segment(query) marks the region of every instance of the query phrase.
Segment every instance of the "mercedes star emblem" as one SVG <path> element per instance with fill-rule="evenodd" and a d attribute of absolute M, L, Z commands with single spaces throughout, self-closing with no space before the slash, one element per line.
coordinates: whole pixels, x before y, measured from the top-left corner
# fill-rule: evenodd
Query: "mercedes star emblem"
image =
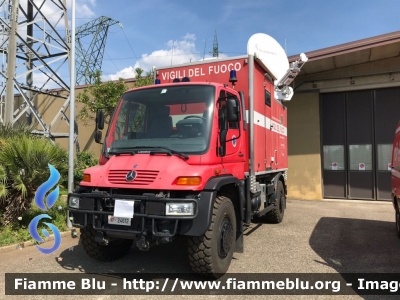
<path fill-rule="evenodd" d="M 134 171 L 129 171 L 126 175 L 126 181 L 129 182 L 133 181 L 136 177 L 136 172 Z"/>

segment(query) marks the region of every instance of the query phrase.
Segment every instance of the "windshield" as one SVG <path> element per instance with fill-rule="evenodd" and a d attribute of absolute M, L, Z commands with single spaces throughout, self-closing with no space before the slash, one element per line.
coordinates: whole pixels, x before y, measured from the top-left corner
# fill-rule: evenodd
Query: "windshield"
<path fill-rule="evenodd" d="M 202 154 L 208 149 L 211 130 L 215 88 L 208 85 L 179 85 L 164 87 L 154 87 L 150 89 L 134 90 L 124 94 L 112 120 L 106 140 L 109 153 L 132 148 L 161 147 L 184 153 Z"/>

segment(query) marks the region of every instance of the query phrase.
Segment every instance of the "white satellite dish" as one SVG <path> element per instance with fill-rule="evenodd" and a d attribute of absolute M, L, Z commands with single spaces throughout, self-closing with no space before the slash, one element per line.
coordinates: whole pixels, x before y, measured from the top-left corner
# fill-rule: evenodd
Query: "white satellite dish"
<path fill-rule="evenodd" d="M 253 34 L 248 41 L 247 48 L 247 54 L 254 55 L 263 62 L 266 67 L 270 70 L 277 80 L 283 77 L 289 68 L 289 63 L 285 52 L 281 45 L 273 38 L 267 34 L 261 33 Z"/>

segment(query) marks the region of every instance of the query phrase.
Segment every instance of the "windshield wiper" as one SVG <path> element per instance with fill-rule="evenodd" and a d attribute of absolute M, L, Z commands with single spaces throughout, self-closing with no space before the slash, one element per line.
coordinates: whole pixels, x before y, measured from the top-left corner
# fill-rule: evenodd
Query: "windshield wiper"
<path fill-rule="evenodd" d="M 137 154 L 133 151 L 131 150 L 132 151 L 127 150 L 131 148 L 119 148 L 112 151 L 109 151 L 108 154 L 113 155 L 119 156 L 121 154 L 129 154 L 133 155 Z"/>
<path fill-rule="evenodd" d="M 166 147 L 154 147 L 152 148 L 157 148 L 161 149 L 161 151 L 159 150 L 153 151 L 153 149 L 150 153 L 151 156 L 153 154 L 159 152 L 167 153 L 171 155 L 174 154 L 183 158 L 186 160 L 189 158 L 187 155 L 181 152 L 174 150 L 171 149 Z"/>
<path fill-rule="evenodd" d="M 108 152 L 111 154 L 117 154 L 115 155 L 122 154 L 130 154 L 134 155 L 136 153 L 131 149 L 137 149 L 135 150 L 141 149 L 145 150 L 146 149 L 152 149 L 148 151 L 150 155 L 154 155 L 156 153 L 166 153 L 170 155 L 171 156 L 174 154 L 186 160 L 189 158 L 187 155 L 181 152 L 174 150 L 171 149 L 167 147 L 155 146 L 137 146 L 133 147 L 129 147 L 119 148 L 115 150 L 121 150 L 123 151 Z M 154 150 L 157 149 L 159 150 Z M 130 150 L 132 151 L 127 151 Z"/>

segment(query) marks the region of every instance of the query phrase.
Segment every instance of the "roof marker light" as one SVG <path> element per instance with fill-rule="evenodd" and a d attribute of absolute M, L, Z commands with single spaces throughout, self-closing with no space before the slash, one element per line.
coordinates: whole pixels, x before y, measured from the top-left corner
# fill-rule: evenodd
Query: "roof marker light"
<path fill-rule="evenodd" d="M 182 80 L 182 82 L 190 82 L 190 79 L 188 77 L 184 77 Z"/>
<path fill-rule="evenodd" d="M 237 82 L 236 72 L 235 70 L 231 70 L 230 73 L 230 77 L 229 82 L 233 83 Z"/>
<path fill-rule="evenodd" d="M 155 84 L 161 84 L 161 83 L 160 79 L 156 78 L 158 79 L 155 79 Z"/>
<path fill-rule="evenodd" d="M 175 82 L 180 82 L 180 79 L 178 78 L 176 78 L 172 81 Z"/>

